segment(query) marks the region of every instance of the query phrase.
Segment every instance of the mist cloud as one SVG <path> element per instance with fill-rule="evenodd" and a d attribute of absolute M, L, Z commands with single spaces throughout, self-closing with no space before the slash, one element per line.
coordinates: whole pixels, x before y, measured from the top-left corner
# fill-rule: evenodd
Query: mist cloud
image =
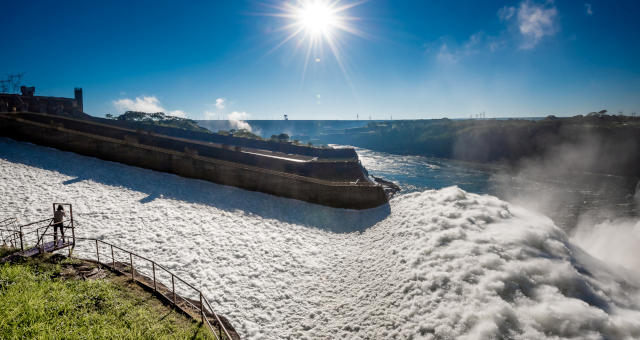
<path fill-rule="evenodd" d="M 500 196 L 511 202 L 554 218 L 571 236 L 571 240 L 591 255 L 605 262 L 636 271 L 640 266 L 640 219 L 632 215 L 629 205 L 636 204 L 636 209 L 640 209 L 640 183 L 631 177 L 598 175 L 593 173 L 599 170 L 613 172 L 626 165 L 629 157 L 637 152 L 636 146 L 630 142 L 626 144 L 620 140 L 612 141 L 595 133 L 583 135 L 573 140 L 550 146 L 544 154 L 519 161 L 516 166 L 493 176 L 492 181 L 495 183 Z M 613 202 L 603 201 L 602 197 L 620 197 L 620 201 Z M 566 140 L 573 132 L 560 130 L 560 135 L 564 135 Z"/>
<path fill-rule="evenodd" d="M 249 115 L 245 112 L 239 112 L 235 111 L 233 112 L 227 116 L 231 127 L 232 128 L 239 130 L 243 129 L 248 131 L 251 132 L 252 130 L 251 126 L 245 120 L 249 119 Z"/>

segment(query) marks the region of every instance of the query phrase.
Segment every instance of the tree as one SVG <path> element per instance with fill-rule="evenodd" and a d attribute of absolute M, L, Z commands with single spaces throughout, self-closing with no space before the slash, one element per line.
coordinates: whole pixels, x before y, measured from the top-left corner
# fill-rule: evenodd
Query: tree
<path fill-rule="evenodd" d="M 169 116 L 162 112 L 149 113 L 134 111 L 126 111 L 125 113 L 116 117 L 110 114 L 106 115 L 106 118 L 124 121 L 138 122 L 151 125 L 174 127 L 194 131 L 205 132 L 209 133 L 212 132 L 199 126 L 196 121 L 190 119 L 172 116 Z"/>
<path fill-rule="evenodd" d="M 289 135 L 285 133 L 282 133 L 277 136 L 277 137 L 280 142 L 285 142 L 289 140 Z"/>

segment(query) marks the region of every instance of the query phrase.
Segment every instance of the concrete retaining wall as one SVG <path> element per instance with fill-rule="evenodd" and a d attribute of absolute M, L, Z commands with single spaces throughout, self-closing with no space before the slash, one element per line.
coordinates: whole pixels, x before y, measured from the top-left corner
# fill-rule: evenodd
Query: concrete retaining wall
<path fill-rule="evenodd" d="M 18 118 L 53 126 L 64 127 L 68 129 L 111 138 L 128 141 L 175 151 L 191 153 L 206 157 L 238 163 L 302 176 L 331 181 L 366 181 L 365 176 L 356 160 L 338 160 L 315 162 L 295 162 L 287 160 L 241 152 L 242 148 L 238 149 L 234 146 L 219 147 L 208 143 L 169 137 L 160 135 L 143 130 L 135 130 L 118 127 L 108 124 L 104 124 L 61 116 L 35 113 L 19 113 Z"/>
<path fill-rule="evenodd" d="M 365 183 L 354 184 L 347 182 L 335 182 L 292 174 L 275 170 L 203 156 L 195 149 L 184 145 L 178 150 L 172 147 L 160 147 L 139 143 L 149 136 L 127 132 L 110 136 L 70 129 L 67 125 L 53 121 L 48 123 L 41 121 L 20 118 L 22 114 L 1 114 L 0 119 L 0 134 L 8 137 L 103 159 L 160 171 L 173 173 L 186 177 L 202 179 L 221 184 L 234 186 L 242 188 L 334 207 L 353 209 L 363 209 L 375 207 L 387 203 L 387 198 L 381 186 Z M 164 141 L 170 144 L 175 141 Z"/>
<path fill-rule="evenodd" d="M 122 121 L 94 117 L 89 118 L 96 123 L 108 124 L 124 128 L 136 130 L 142 129 L 169 136 L 225 144 L 275 151 L 285 153 L 298 154 L 327 159 L 357 160 L 357 154 L 353 148 L 335 149 L 329 149 L 269 141 L 243 138 L 193 131 L 170 127 L 158 126 L 138 122 Z"/>

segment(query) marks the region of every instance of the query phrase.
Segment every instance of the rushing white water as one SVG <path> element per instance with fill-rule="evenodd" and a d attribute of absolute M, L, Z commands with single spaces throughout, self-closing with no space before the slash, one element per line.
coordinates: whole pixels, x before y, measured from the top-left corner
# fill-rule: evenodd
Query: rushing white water
<path fill-rule="evenodd" d="M 203 289 L 208 298 L 229 318 L 243 337 L 251 339 L 304 338 L 390 339 L 519 338 L 631 339 L 640 337 L 640 292 L 638 282 L 627 273 L 609 267 L 572 244 L 564 232 L 549 219 L 487 195 L 470 194 L 456 187 L 400 194 L 388 206 L 361 212 L 334 209 L 113 163 L 0 138 L 0 217 L 19 216 L 23 222 L 49 216 L 52 201 L 72 202 L 81 236 L 99 237 L 157 260 Z"/>

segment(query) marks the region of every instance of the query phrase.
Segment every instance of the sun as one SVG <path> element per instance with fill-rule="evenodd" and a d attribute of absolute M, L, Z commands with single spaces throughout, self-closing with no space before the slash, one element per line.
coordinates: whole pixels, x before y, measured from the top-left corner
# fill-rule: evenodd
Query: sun
<path fill-rule="evenodd" d="M 324 1 L 316 1 L 304 3 L 297 9 L 296 14 L 297 25 L 304 28 L 309 34 L 317 36 L 318 35 L 327 35 L 331 34 L 334 28 L 338 27 L 340 17 L 330 5 L 330 4 Z"/>
<path fill-rule="evenodd" d="M 325 58 L 321 58 L 326 46 L 336 60 L 339 66 L 348 79 L 343 61 L 342 47 L 345 46 L 344 39 L 347 34 L 365 37 L 363 33 L 355 28 L 353 24 L 358 18 L 348 15 L 351 9 L 367 1 L 365 0 L 357 0 L 349 2 L 349 0 L 288 0 L 272 7 L 278 9 L 278 13 L 271 13 L 266 15 L 287 19 L 281 30 L 289 32 L 281 42 L 270 51 L 280 48 L 290 41 L 295 41 L 296 50 L 302 47 L 305 51 L 304 68 L 302 74 L 303 81 L 309 61 L 321 62 Z"/>

